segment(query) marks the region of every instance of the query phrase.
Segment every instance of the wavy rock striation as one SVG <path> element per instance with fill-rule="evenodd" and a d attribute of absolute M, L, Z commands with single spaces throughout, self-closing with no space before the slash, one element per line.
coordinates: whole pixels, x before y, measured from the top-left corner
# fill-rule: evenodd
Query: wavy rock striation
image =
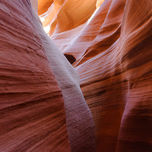
<path fill-rule="evenodd" d="M 93 114 L 96 125 L 97 149 L 98 152 L 152 152 L 152 93 L 152 8 L 152 0 L 142 0 L 138 1 L 134 0 L 105 0 L 99 8 L 95 11 L 90 19 L 86 22 L 70 29 L 65 28 L 63 31 L 64 23 L 60 31 L 60 25 L 56 24 L 59 29 L 54 33 L 50 35 L 54 41 L 70 60 L 80 76 L 80 83 L 86 100 Z M 97 6 L 100 5 L 101 1 L 97 1 Z M 72 15 L 72 11 L 67 9 Z"/>
<path fill-rule="evenodd" d="M 41 24 L 31 5 L 30 0 L 19 0 L 15 1 L 9 0 L 0 0 L 0 152 L 23 152 L 27 151 L 38 152 L 67 152 L 71 151 L 76 152 L 94 152 L 95 150 L 94 125 L 91 113 L 85 101 L 79 86 L 79 81 L 76 72 L 70 64 L 52 42 L 45 32 L 44 32 Z"/>

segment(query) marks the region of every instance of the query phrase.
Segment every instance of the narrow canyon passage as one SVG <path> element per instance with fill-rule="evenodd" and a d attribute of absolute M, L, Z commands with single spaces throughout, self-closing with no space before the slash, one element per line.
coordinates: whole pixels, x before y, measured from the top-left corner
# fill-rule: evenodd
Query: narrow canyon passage
<path fill-rule="evenodd" d="M 0 0 L 0 152 L 152 152 L 152 0 L 147 0 L 59 0 Z"/>

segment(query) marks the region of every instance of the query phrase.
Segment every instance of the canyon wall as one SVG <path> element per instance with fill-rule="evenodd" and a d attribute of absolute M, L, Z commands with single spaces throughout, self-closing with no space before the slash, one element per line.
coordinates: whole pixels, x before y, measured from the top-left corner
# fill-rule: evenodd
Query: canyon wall
<path fill-rule="evenodd" d="M 142 0 L 138 1 L 134 0 L 114 0 L 96 1 L 89 10 L 81 10 L 81 0 L 77 0 L 77 5 L 73 4 L 72 6 L 76 9 L 71 11 L 70 6 L 65 8 L 68 13 L 66 17 L 62 11 L 68 1 L 68 0 L 60 6 L 62 12 L 60 15 L 60 8 L 54 19 L 55 24 L 51 22 L 49 34 L 50 36 L 72 64 L 74 66 L 80 77 L 81 88 L 88 104 L 92 112 L 96 127 L 97 152 L 152 152 L 152 68 L 152 0 Z M 80 20 L 75 23 L 72 18 L 74 11 L 78 11 Z M 81 18 L 84 14 L 88 14 L 93 13 L 86 22 L 81 22 Z M 88 3 L 94 1 L 88 0 Z M 93 7 L 94 13 L 91 12 Z M 46 23 L 45 19 L 44 16 L 44 23 Z"/>
<path fill-rule="evenodd" d="M 41 23 L 31 4 L 30 0 L 0 0 L 0 151 L 5 152 L 20 152 L 24 151 L 45 152 L 96 152 L 152 152 L 152 45 L 152 1 L 150 0 L 89 0 L 39 0 L 38 12 L 43 23 Z M 48 36 L 43 29 L 42 24 L 48 30 Z M 94 134 L 94 121 L 95 123 L 95 137 Z M 33 5 L 36 1 L 32 0 Z M 80 85 L 83 92 L 80 89 Z"/>
<path fill-rule="evenodd" d="M 94 124 L 90 110 L 87 105 L 81 92 L 78 77 L 75 71 L 71 65 L 50 39 L 44 31 L 41 23 L 31 4 L 30 0 L 19 0 L 15 1 L 9 0 L 0 0 L 0 152 L 23 152 L 27 151 L 38 152 L 67 152 L 71 151 L 76 152 L 95 152 L 95 145 Z M 32 1 L 34 5 L 36 4 L 35 1 Z"/>

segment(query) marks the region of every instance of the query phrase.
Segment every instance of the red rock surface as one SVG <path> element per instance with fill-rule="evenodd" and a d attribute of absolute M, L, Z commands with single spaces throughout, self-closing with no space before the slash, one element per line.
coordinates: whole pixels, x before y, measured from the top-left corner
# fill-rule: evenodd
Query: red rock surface
<path fill-rule="evenodd" d="M 55 46 L 47 35 L 43 30 L 42 26 L 39 19 L 31 5 L 30 0 L 19 0 L 15 1 L 9 0 L 0 0 L 0 152 L 23 152 L 27 151 L 38 152 L 67 152 L 71 151 L 76 152 L 94 152 L 95 150 L 94 125 L 91 113 L 85 101 L 79 86 L 79 80 L 75 71 L 71 65 Z M 37 4 L 33 0 L 32 4 Z"/>
<path fill-rule="evenodd" d="M 71 22 L 70 29 L 66 21 L 59 11 L 56 18 L 61 18 L 63 24 L 57 22 L 55 25 L 56 29 L 54 33 L 50 32 L 51 37 L 61 50 L 65 54 L 73 56 L 76 60 L 73 65 L 79 74 L 81 86 L 86 100 L 93 114 L 96 126 L 97 148 L 98 152 L 152 152 L 152 0 L 142 0 L 138 1 L 134 0 L 105 0 L 104 2 L 88 21 L 80 24 L 81 19 L 76 22 L 73 27 L 73 22 Z M 73 13 L 68 7 L 67 10 L 72 17 Z M 82 0 L 77 0 L 77 3 L 81 4 Z M 96 5 L 99 6 L 100 1 L 97 1 Z M 84 12 L 80 17 L 88 12 Z M 51 23 L 51 30 L 53 25 Z"/>

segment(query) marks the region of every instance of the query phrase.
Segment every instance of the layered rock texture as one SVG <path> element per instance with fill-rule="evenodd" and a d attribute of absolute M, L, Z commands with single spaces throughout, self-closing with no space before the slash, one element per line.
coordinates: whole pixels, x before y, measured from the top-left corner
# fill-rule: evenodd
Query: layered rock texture
<path fill-rule="evenodd" d="M 0 152 L 106 152 L 152 152 L 152 0 L 47 0 L 38 0 L 39 4 L 37 9 L 36 0 L 0 0 Z M 43 25 L 48 34 L 44 32 L 42 25 Z M 41 23 L 38 15 L 39 14 L 42 21 Z"/>
<path fill-rule="evenodd" d="M 43 23 L 44 27 L 49 27 L 48 33 L 60 49 L 65 55 L 75 68 L 80 77 L 80 83 L 86 100 L 92 112 L 96 128 L 97 152 L 152 152 L 152 0 L 107 0 L 103 1 L 85 0 L 70 0 L 62 1 L 56 0 L 42 8 L 39 4 L 39 13 L 43 19 Z M 40 12 L 42 9 L 45 14 Z"/>
<path fill-rule="evenodd" d="M 72 66 L 51 41 L 50 39 L 44 31 L 38 16 L 34 11 L 29 0 L 0 0 L 0 152 L 67 152 L 71 151 L 76 152 L 94 152 L 95 150 L 94 121 L 93 123 L 92 115 L 85 101 L 80 89 L 78 76 Z M 35 1 L 32 0 L 32 4 L 35 5 Z M 38 7 L 34 7 L 36 11 Z"/>

